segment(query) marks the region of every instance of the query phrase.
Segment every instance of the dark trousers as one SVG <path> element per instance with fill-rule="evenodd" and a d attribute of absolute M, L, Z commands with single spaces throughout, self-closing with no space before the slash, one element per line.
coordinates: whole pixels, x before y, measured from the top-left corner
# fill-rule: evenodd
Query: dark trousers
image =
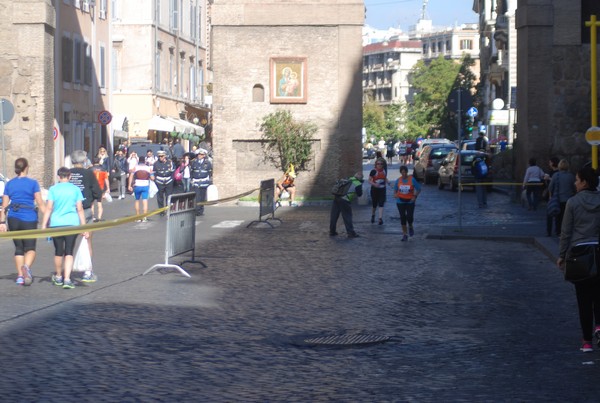
<path fill-rule="evenodd" d="M 207 187 L 195 186 L 194 184 L 193 189 L 194 193 L 195 191 L 196 210 L 196 214 L 200 214 L 198 215 L 204 214 L 204 205 L 200 205 L 197 203 L 206 201 L 207 197 Z"/>
<path fill-rule="evenodd" d="M 173 194 L 173 181 L 169 182 L 171 183 L 165 184 L 161 184 L 157 182 L 156 183 L 158 190 L 157 195 L 157 199 L 158 207 L 159 209 L 164 207 L 165 206 L 169 196 Z"/>
<path fill-rule="evenodd" d="M 560 236 L 562 226 L 562 222 L 564 214 L 566 207 L 566 202 L 560 202 L 560 209 L 561 207 L 560 213 L 556 216 L 551 216 L 547 215 L 547 235 L 550 236 L 552 235 L 553 221 L 555 226 L 555 234 Z"/>
<path fill-rule="evenodd" d="M 397 203 L 397 208 L 400 215 L 401 225 L 404 226 L 408 223 L 411 228 L 414 220 L 414 215 L 415 203 Z"/>
<path fill-rule="evenodd" d="M 532 184 L 528 184 L 526 187 L 526 195 L 528 203 L 530 209 L 536 210 L 540 199 L 542 189 L 539 182 L 535 182 Z"/>
<path fill-rule="evenodd" d="M 578 306 L 579 316 L 583 339 L 587 341 L 592 341 L 593 337 L 594 325 L 600 325 L 600 281 L 596 280 L 596 281 L 577 283 L 575 286 Z"/>
<path fill-rule="evenodd" d="M 330 233 L 336 233 L 337 222 L 341 213 L 348 236 L 355 233 L 353 226 L 352 210 L 350 202 L 340 197 L 335 197 L 333 201 L 331 210 L 330 219 Z"/>

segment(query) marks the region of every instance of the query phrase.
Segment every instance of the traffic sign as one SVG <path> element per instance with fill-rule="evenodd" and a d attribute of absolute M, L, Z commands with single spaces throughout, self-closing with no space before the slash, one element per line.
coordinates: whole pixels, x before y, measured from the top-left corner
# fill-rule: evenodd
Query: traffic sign
<path fill-rule="evenodd" d="M 467 114 L 470 117 L 476 117 L 478 115 L 478 111 L 477 108 L 473 107 L 472 107 L 468 109 Z"/>
<path fill-rule="evenodd" d="M 58 129 L 55 125 L 55 127 L 53 127 L 53 140 L 57 140 L 58 138 Z"/>
<path fill-rule="evenodd" d="M 14 106 L 9 100 L 1 98 L 3 99 L 0 99 L 0 107 L 1 109 L 2 115 L 1 124 L 5 124 L 11 121 L 14 115 Z"/>
<path fill-rule="evenodd" d="M 591 127 L 586 131 L 585 136 L 585 138 L 588 143 L 588 144 L 597 146 L 600 145 L 600 127 Z"/>
<path fill-rule="evenodd" d="M 101 111 L 98 115 L 98 122 L 102 124 L 103 125 L 108 125 L 112 120 L 112 116 L 110 112 L 105 110 L 103 111 Z"/>

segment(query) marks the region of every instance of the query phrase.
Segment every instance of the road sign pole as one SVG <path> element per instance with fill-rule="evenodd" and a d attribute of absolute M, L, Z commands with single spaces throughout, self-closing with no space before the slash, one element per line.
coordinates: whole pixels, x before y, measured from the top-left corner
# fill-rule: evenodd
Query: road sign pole
<path fill-rule="evenodd" d="M 462 159 L 461 155 L 462 141 L 462 118 L 461 95 L 461 88 L 458 88 L 458 100 L 457 104 L 458 120 L 458 144 L 459 148 L 458 153 L 458 207 L 458 223 L 459 231 L 462 231 L 462 221 L 461 186 L 462 180 L 461 182 L 462 174 L 461 176 L 462 166 Z"/>

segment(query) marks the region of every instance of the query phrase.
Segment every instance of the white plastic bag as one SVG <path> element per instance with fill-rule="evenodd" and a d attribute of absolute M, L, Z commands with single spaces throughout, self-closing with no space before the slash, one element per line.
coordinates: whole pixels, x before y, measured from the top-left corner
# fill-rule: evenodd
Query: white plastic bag
<path fill-rule="evenodd" d="M 108 202 L 112 202 L 113 200 L 112 195 L 108 192 L 107 191 L 104 195 L 104 199 Z"/>
<path fill-rule="evenodd" d="M 152 198 L 157 194 L 158 190 L 158 189 L 154 181 L 150 181 L 149 188 L 149 198 Z"/>
<path fill-rule="evenodd" d="M 87 238 L 83 237 L 79 245 L 75 254 L 73 268 L 73 272 L 83 272 L 92 270 L 92 263 Z"/>

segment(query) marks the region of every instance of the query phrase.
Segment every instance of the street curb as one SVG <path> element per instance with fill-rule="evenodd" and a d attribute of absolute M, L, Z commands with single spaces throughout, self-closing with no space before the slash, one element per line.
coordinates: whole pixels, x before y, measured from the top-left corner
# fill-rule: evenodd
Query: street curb
<path fill-rule="evenodd" d="M 426 235 L 425 239 L 450 240 L 477 240 L 501 242 L 516 242 L 528 244 L 531 244 L 543 253 L 554 263 L 558 258 L 557 252 L 559 247 L 553 238 L 530 236 L 522 236 L 511 234 L 503 235 L 478 233 L 478 231 L 473 231 L 469 233 L 469 227 L 462 228 L 465 233 L 448 233 L 448 231 L 459 231 L 458 229 L 449 228 L 443 228 L 438 231 L 433 231 Z"/>

